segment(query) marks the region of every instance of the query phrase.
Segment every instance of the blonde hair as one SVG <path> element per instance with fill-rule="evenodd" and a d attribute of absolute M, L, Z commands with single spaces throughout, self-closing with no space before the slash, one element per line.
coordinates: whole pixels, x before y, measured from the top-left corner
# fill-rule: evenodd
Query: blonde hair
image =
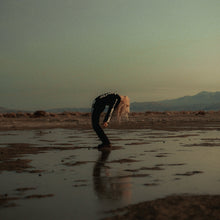
<path fill-rule="evenodd" d="M 120 124 L 122 117 L 123 115 L 126 119 L 127 121 L 128 119 L 128 115 L 130 112 L 130 100 L 128 96 L 120 96 L 121 98 L 121 100 L 119 104 L 116 109 L 117 119 Z"/>

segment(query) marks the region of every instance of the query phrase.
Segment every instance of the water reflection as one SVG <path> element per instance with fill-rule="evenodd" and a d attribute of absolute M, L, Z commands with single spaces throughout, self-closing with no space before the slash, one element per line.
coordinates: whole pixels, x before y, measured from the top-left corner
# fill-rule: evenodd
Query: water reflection
<path fill-rule="evenodd" d="M 129 204 L 131 200 L 131 183 L 130 177 L 124 177 L 120 175 L 114 176 L 112 176 L 111 171 L 111 169 L 106 163 L 111 151 L 102 151 L 101 154 L 98 159 L 94 166 L 93 173 L 93 177 L 94 189 L 96 194 L 100 200 L 120 200 L 124 202 L 122 203 Z"/>

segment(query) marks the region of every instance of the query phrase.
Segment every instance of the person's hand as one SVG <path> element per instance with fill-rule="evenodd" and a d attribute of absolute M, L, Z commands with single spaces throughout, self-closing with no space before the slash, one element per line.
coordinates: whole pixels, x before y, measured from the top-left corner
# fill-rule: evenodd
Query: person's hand
<path fill-rule="evenodd" d="M 108 122 L 104 122 L 103 125 L 104 128 L 108 127 Z"/>

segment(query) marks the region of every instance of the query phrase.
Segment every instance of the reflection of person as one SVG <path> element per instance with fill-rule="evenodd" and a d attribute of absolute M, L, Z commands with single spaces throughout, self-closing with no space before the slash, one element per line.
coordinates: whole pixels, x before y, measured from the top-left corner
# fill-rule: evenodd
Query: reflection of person
<path fill-rule="evenodd" d="M 111 175 L 110 168 L 107 166 L 105 164 L 109 156 L 111 151 L 107 150 L 103 150 L 97 161 L 94 166 L 93 171 L 93 177 L 94 189 L 99 199 L 102 200 L 114 201 L 119 200 L 117 201 L 125 202 L 125 205 L 129 204 L 131 200 L 131 188 L 130 177 L 126 177 L 120 176 L 112 177 Z"/>
<path fill-rule="evenodd" d="M 103 127 L 105 128 L 108 126 L 113 113 L 115 110 L 117 113 L 117 117 L 119 122 L 120 120 L 122 115 L 124 114 L 128 115 L 129 111 L 130 104 L 129 99 L 127 96 L 121 96 L 115 93 L 105 93 L 105 94 L 98 96 L 94 101 L 92 108 L 92 125 L 99 138 L 102 142 L 103 143 L 98 146 L 99 148 L 106 147 L 111 147 L 111 144 L 108 138 L 101 127 L 100 128 L 99 122 L 101 113 L 104 111 L 106 106 L 109 106 L 108 110 L 104 118 L 103 123 Z"/>
<path fill-rule="evenodd" d="M 100 177 L 101 173 L 101 168 L 105 166 L 104 165 L 109 156 L 109 155 L 111 151 L 102 151 L 102 152 L 98 160 L 95 164 L 93 171 L 93 176 L 96 177 Z"/>
<path fill-rule="evenodd" d="M 100 156 L 95 164 L 93 171 L 93 175 L 94 189 L 97 194 L 97 196 L 101 199 L 107 198 L 111 198 L 113 194 L 113 191 L 110 186 L 111 186 L 110 182 L 107 174 L 105 172 L 105 177 L 101 175 L 104 167 L 105 168 L 105 163 L 108 158 L 111 151 L 102 151 L 101 155 Z M 103 170 L 105 171 L 105 169 Z"/>

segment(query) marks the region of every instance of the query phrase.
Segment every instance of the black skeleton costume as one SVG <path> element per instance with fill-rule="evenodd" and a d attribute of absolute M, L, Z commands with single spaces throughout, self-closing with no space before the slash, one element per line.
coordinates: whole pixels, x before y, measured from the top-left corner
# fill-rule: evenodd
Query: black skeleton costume
<path fill-rule="evenodd" d="M 110 145 L 110 142 L 108 138 L 101 127 L 100 128 L 99 122 L 101 113 L 103 112 L 106 106 L 110 106 L 108 108 L 108 110 L 104 118 L 103 123 L 105 122 L 109 123 L 111 118 L 114 111 L 120 103 L 121 99 L 119 95 L 115 93 L 105 93 L 105 94 L 98 96 L 94 101 L 92 108 L 92 124 L 93 128 L 102 142 L 102 145 Z"/>

